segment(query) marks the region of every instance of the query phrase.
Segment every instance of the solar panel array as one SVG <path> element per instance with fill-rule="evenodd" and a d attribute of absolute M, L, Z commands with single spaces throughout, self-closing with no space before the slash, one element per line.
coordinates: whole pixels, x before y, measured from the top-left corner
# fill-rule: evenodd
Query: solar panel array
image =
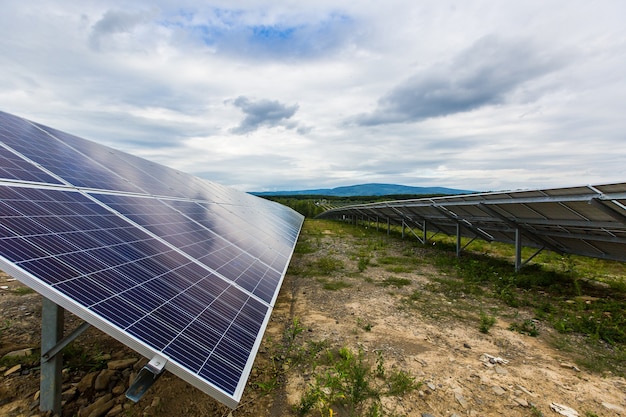
<path fill-rule="evenodd" d="M 349 217 L 384 220 L 396 225 L 406 224 L 410 227 L 456 235 L 458 230 L 462 236 L 516 244 L 516 234 L 521 233 L 522 246 L 545 248 L 559 252 L 622 261 L 626 261 L 626 183 L 612 184 L 526 191 L 483 193 L 446 197 L 396 201 L 348 206 L 330 210 L 321 214 L 320 218 L 340 218 Z"/>
<path fill-rule="evenodd" d="M 165 368 L 233 408 L 238 404 L 300 232 L 303 217 L 287 207 L 192 176 L 0 111 L 0 267 L 51 300 L 113 336 L 148 358 L 158 355 L 168 360 Z"/>

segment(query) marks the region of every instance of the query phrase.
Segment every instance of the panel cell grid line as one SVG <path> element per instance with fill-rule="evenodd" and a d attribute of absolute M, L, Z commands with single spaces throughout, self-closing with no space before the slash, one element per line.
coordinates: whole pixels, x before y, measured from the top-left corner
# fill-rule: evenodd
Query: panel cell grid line
<path fill-rule="evenodd" d="M 233 234 L 241 233 L 237 228 L 237 219 L 232 215 L 218 216 L 192 202 L 176 201 L 174 206 L 185 211 L 181 213 L 172 207 L 173 201 L 163 201 L 158 199 L 116 195 L 101 195 L 93 194 L 96 198 L 147 230 L 157 235 L 199 261 L 214 271 L 268 303 L 275 297 L 281 281 L 282 271 L 273 269 L 277 265 L 276 258 L 282 261 L 281 267 L 287 263 L 285 257 L 278 254 L 271 256 L 272 250 L 264 250 L 260 259 L 254 255 L 259 255 L 256 245 L 257 241 L 244 234 L 243 242 Z M 214 230 L 221 223 L 219 229 Z M 194 211 L 184 210 L 190 208 Z"/>
<path fill-rule="evenodd" d="M 12 119 L 10 125 L 19 125 L 12 131 L 6 133 L 2 141 L 10 148 L 30 159 L 74 186 L 105 189 L 132 192 L 141 192 L 141 189 L 125 180 L 111 170 L 58 140 L 35 125 L 25 121 L 16 121 L 14 117 L 0 112 L 0 123 L 5 124 L 8 117 Z"/>
<path fill-rule="evenodd" d="M 146 357 L 160 356 L 168 360 L 164 367 L 233 409 L 240 400 L 302 225 L 303 217 L 286 207 L 91 143 L 83 139 L 0 112 L 0 267 L 51 300 L 116 338 Z"/>

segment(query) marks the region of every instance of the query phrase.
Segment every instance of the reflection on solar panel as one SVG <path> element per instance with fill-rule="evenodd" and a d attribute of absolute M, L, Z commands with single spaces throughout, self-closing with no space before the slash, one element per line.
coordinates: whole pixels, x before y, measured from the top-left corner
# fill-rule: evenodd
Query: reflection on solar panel
<path fill-rule="evenodd" d="M 486 193 L 447 197 L 384 202 L 349 206 L 331 210 L 321 214 L 320 218 L 342 218 L 379 220 L 422 230 L 420 240 L 426 240 L 426 231 L 440 231 L 447 234 L 516 244 L 517 247 L 526 246 L 549 249 L 558 252 L 622 261 L 626 261 L 626 183 L 528 191 Z"/>
<path fill-rule="evenodd" d="M 158 355 L 167 360 L 166 368 L 234 409 L 239 401 L 293 251 L 303 220 L 301 215 L 283 206 L 194 177 L 5 113 L 0 112 L 0 267 L 53 301 L 118 339 L 148 358 Z"/>

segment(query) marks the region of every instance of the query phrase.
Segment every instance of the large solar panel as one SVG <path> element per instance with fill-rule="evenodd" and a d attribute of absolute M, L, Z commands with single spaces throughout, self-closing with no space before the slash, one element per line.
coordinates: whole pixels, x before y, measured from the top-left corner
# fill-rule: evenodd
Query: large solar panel
<path fill-rule="evenodd" d="M 51 300 L 116 338 L 148 358 L 157 355 L 167 360 L 165 368 L 232 408 L 238 404 L 294 249 L 303 220 L 302 216 L 288 208 L 106 147 L 0 111 L 0 267 Z"/>
<path fill-rule="evenodd" d="M 379 219 L 397 225 L 404 225 L 421 230 L 440 231 L 450 235 L 456 234 L 471 238 L 477 237 L 490 241 L 497 241 L 553 250 L 560 253 L 566 253 L 620 261 L 626 261 L 626 183 L 524 191 L 484 193 L 457 196 L 396 201 L 348 206 L 327 211 L 318 217 L 325 218 L 342 218 Z"/>

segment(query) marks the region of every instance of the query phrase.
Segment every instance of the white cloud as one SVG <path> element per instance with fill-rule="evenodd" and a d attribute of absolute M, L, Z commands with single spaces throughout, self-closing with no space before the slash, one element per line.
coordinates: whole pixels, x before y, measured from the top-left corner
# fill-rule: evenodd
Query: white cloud
<path fill-rule="evenodd" d="M 523 1 L 419 2 L 395 0 L 390 3 L 367 1 L 344 5 L 328 0 L 305 3 L 248 0 L 234 5 L 228 1 L 132 2 L 113 1 L 77 3 L 32 1 L 6 4 L 0 17 L 0 109 L 229 185 L 248 190 L 317 188 L 367 182 L 394 182 L 486 190 L 625 181 L 626 123 L 622 115 L 626 102 L 626 29 L 622 22 L 626 7 L 620 1 Z"/>

